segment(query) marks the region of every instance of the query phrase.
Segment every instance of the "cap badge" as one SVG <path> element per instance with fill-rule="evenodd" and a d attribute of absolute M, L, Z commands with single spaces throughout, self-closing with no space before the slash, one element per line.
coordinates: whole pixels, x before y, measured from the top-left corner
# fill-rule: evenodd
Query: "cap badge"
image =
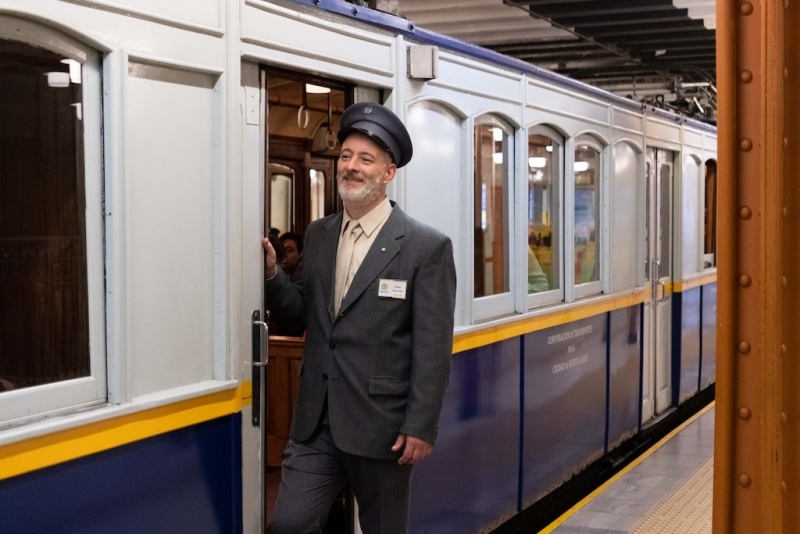
<path fill-rule="evenodd" d="M 369 106 L 365 106 L 363 109 L 363 113 L 365 114 L 369 114 L 373 112 L 373 108 Z"/>

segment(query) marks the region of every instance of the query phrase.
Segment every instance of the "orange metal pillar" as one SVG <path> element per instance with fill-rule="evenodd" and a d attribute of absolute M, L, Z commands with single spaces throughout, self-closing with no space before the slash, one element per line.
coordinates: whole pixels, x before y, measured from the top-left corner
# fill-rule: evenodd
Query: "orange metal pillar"
<path fill-rule="evenodd" d="M 782 500 L 782 532 L 800 532 L 800 0 L 781 3 L 784 8 L 782 26 L 778 34 L 783 50 L 783 65 L 779 66 L 784 85 L 781 123 L 783 135 L 782 201 L 781 220 L 781 293 L 779 324 L 781 328 L 782 337 L 779 348 L 782 355 L 782 370 L 780 378 L 783 385 L 780 417 L 782 433 L 781 447 L 782 477 L 780 481 Z"/>
<path fill-rule="evenodd" d="M 713 528 L 715 533 L 800 532 L 800 486 L 798 482 L 798 397 L 798 357 L 800 353 L 800 267 L 797 234 L 800 230 L 800 186 L 795 169 L 800 169 L 800 64 L 797 51 L 800 35 L 797 0 L 717 0 L 717 34 L 719 119 L 718 204 L 719 219 L 717 389 Z"/>

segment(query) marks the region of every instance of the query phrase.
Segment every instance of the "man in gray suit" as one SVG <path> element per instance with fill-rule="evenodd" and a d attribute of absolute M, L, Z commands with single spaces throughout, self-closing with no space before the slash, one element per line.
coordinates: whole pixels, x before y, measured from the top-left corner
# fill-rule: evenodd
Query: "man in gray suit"
<path fill-rule="evenodd" d="M 405 126 L 390 110 L 376 103 L 358 103 L 345 110 L 338 135 L 342 147 L 337 169 L 338 188 L 345 210 L 312 223 L 306 233 L 303 263 L 291 282 L 276 266 L 274 250 L 265 238 L 268 308 L 285 320 L 307 329 L 301 383 L 294 411 L 290 440 L 284 452 L 283 471 L 273 528 L 279 534 L 321 532 L 330 504 L 348 481 L 359 506 L 359 522 L 365 534 L 407 533 L 411 465 L 432 453 L 451 360 L 456 281 L 452 244 L 446 235 L 411 218 L 385 196 L 386 187 L 412 156 L 412 144 Z"/>

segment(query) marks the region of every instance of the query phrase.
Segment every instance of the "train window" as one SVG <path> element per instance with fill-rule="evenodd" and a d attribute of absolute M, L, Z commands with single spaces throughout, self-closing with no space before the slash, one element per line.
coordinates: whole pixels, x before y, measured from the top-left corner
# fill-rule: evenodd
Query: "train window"
<path fill-rule="evenodd" d="M 325 171 L 314 169 L 310 169 L 309 173 L 310 187 L 310 221 L 314 221 L 325 216 L 325 193 L 326 175 Z"/>
<path fill-rule="evenodd" d="M 599 289 L 599 284 L 591 284 L 600 281 L 601 189 L 602 155 L 602 146 L 592 136 L 583 136 L 576 139 L 573 172 L 574 179 L 573 248 L 574 268 L 574 285 L 579 286 L 590 283 L 581 290 L 576 290 L 576 296 L 582 296 L 587 293 L 592 293 Z"/>
<path fill-rule="evenodd" d="M 282 232 L 288 231 L 293 228 L 294 218 L 293 208 L 294 204 L 294 190 L 295 172 L 293 168 L 287 165 L 276 163 L 269 163 L 270 183 L 270 228 L 277 228 Z"/>
<path fill-rule="evenodd" d="M 479 319 L 513 311 L 510 290 L 509 230 L 511 182 L 511 171 L 514 162 L 512 129 L 497 117 L 483 116 L 476 120 L 474 131 L 474 277 L 474 298 L 502 296 L 486 306 L 475 306 L 474 318 Z"/>
<path fill-rule="evenodd" d="M 704 197 L 705 201 L 704 212 L 704 268 L 711 268 L 716 266 L 716 226 L 717 218 L 716 214 L 717 210 L 717 165 L 716 160 L 712 158 L 705 161 L 705 176 Z"/>
<path fill-rule="evenodd" d="M 99 57 L 77 41 L 34 23 L 0 16 L 0 341 L 0 423 L 17 422 L 61 409 L 105 401 L 105 378 L 102 231 L 102 197 L 100 171 L 100 94 Z"/>
<path fill-rule="evenodd" d="M 548 302 L 563 300 L 561 261 L 561 220 L 563 163 L 564 144 L 562 136 L 553 129 L 542 125 L 529 128 L 528 136 L 527 220 L 528 224 L 527 243 L 527 291 L 529 295 L 539 294 L 537 298 L 529 299 L 529 306 Z M 542 298 L 544 294 L 548 294 L 546 298 Z"/>

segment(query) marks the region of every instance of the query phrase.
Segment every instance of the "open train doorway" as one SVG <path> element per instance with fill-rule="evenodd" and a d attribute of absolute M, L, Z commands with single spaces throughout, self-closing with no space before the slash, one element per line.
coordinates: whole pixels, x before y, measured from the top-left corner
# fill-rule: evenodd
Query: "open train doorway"
<path fill-rule="evenodd" d="M 380 92 L 335 79 L 245 62 L 242 75 L 245 97 L 243 146 L 260 146 L 256 169 L 243 169 L 246 176 L 260 176 L 259 184 L 244 184 L 243 195 L 257 191 L 258 215 L 247 220 L 259 220 L 245 231 L 258 243 L 263 235 L 273 235 L 281 267 L 290 277 L 302 257 L 303 239 L 309 223 L 338 211 L 342 207 L 336 189 L 336 164 L 340 148 L 337 136 L 341 114 L 353 101 L 380 100 Z M 261 324 L 254 320 L 253 362 L 259 362 L 256 350 L 268 355 L 269 364 L 263 373 L 257 364 L 253 366 L 252 385 L 252 412 L 261 416 L 243 420 L 243 473 L 260 473 L 244 483 L 245 500 L 249 491 L 256 494 L 260 510 L 258 519 L 253 521 L 254 531 L 269 532 L 281 477 L 281 456 L 288 440 L 295 399 L 298 391 L 305 334 L 264 308 L 263 265 L 258 282 Z M 336 532 L 352 531 L 352 510 L 347 510 L 343 497 L 332 509 L 326 531 Z M 256 166 L 256 159 L 245 152 L 245 165 Z M 253 142 L 258 135 L 258 145 Z"/>
<path fill-rule="evenodd" d="M 353 87 L 345 82 L 261 66 L 261 76 L 266 98 L 266 120 L 264 186 L 264 234 L 277 236 L 276 250 L 281 268 L 291 277 L 302 258 L 303 238 L 307 227 L 313 221 L 338 211 L 340 204 L 336 189 L 335 169 L 340 147 L 336 136 L 342 111 L 353 101 Z M 271 523 L 281 475 L 281 455 L 289 438 L 292 413 L 299 386 L 304 340 L 304 332 L 273 314 L 269 321 L 269 372 L 266 387 L 266 482 L 267 526 Z M 340 517 L 332 520 L 341 523 L 345 512 L 339 510 Z"/>
<path fill-rule="evenodd" d="M 646 169 L 647 184 L 646 188 L 645 215 L 646 226 L 645 239 L 645 280 L 650 289 L 644 308 L 642 387 L 642 424 L 646 423 L 672 407 L 672 361 L 671 354 L 672 332 L 671 316 L 672 304 L 672 274 L 673 255 L 672 208 L 675 152 L 650 147 L 647 152 Z"/>

